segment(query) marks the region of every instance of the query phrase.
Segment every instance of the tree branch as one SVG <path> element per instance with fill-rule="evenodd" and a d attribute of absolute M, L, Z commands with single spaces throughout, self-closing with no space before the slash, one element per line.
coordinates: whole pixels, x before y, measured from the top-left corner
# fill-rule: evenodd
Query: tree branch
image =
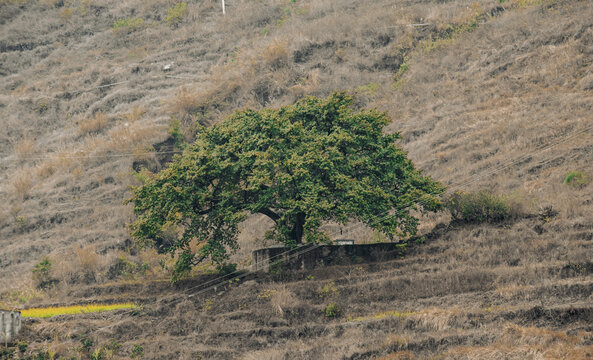
<path fill-rule="evenodd" d="M 280 218 L 280 216 L 271 210 L 267 208 L 261 208 L 263 209 L 259 209 L 257 212 L 267 216 L 271 219 L 276 223 Z"/>

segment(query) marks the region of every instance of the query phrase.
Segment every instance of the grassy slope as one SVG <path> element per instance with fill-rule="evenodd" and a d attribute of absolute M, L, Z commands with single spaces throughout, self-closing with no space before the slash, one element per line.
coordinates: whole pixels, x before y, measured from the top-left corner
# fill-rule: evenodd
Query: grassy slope
<path fill-rule="evenodd" d="M 410 251 L 406 258 L 381 265 L 321 270 L 287 279 L 254 278 L 225 290 L 199 294 L 190 299 L 162 284 L 103 287 L 70 287 L 67 299 L 143 299 L 148 304 L 139 318 L 123 312 L 29 323 L 32 349 L 53 346 L 68 354 L 80 340 L 64 337 L 70 327 L 77 336 L 92 333 L 99 345 L 115 337 L 124 344 L 121 353 L 131 352 L 133 345 L 142 343 L 147 354 L 167 358 L 183 356 L 266 358 L 367 357 L 380 356 L 464 358 L 591 357 L 591 252 L 590 186 L 577 190 L 562 184 L 567 171 L 588 170 L 591 156 L 590 130 L 546 150 L 546 145 L 588 128 L 593 100 L 593 7 L 585 1 L 503 3 L 484 0 L 479 8 L 466 1 L 436 2 L 399 2 L 317 1 L 296 4 L 276 2 L 268 6 L 250 2 L 232 4 L 227 18 L 218 17 L 212 3 L 195 3 L 189 14 L 197 19 L 173 30 L 161 25 L 125 36 L 111 34 L 109 27 L 114 18 L 130 16 L 134 4 L 105 6 L 96 11 L 96 16 L 61 20 L 60 8 L 45 10 L 45 5 L 30 4 L 24 9 L 2 6 L 2 114 L 8 130 L 0 144 L 3 155 L 2 195 L 10 206 L 0 231 L 3 280 L 14 272 L 28 273 L 41 254 L 68 250 L 75 244 L 91 243 L 108 259 L 126 238 L 124 224 L 130 211 L 121 205 L 133 158 L 75 158 L 70 164 L 57 162 L 55 174 L 36 177 L 23 205 L 12 183 L 20 168 L 37 174 L 46 160 L 30 160 L 30 153 L 87 151 L 91 154 L 133 153 L 137 140 L 145 146 L 165 138 L 169 113 L 188 121 L 196 109 L 204 122 L 216 121 L 234 107 L 278 105 L 291 102 L 303 94 L 325 95 L 333 89 L 358 89 L 360 106 L 377 106 L 394 116 L 392 130 L 403 131 L 405 147 L 419 166 L 454 189 L 490 188 L 525 199 L 527 211 L 534 213 L 543 205 L 552 205 L 560 214 L 546 223 L 534 217 L 503 226 L 473 226 L 452 228 Z M 78 135 L 77 122 L 99 110 L 106 113 L 110 122 L 91 137 Z M 144 132 L 140 138 L 114 140 L 126 121 L 119 115 L 131 112 L 133 104 L 144 107 L 146 113 L 127 125 Z M 464 24 L 478 12 L 484 13 L 476 30 L 456 33 L 455 39 L 432 42 L 450 24 Z M 121 80 L 129 83 L 67 97 L 59 93 Z M 24 62 L 4 44 L 38 43 Z M 156 4 L 140 6 L 134 16 L 157 20 L 164 13 Z M 331 301 L 342 307 L 341 320 L 326 320 L 321 311 Z M 23 137 L 35 138 L 36 151 L 14 154 L 16 146 Z M 161 71 L 162 65 L 175 61 L 171 75 L 198 79 L 181 83 Z M 407 55 L 409 67 L 393 88 L 393 76 Z M 337 291 L 321 297 L 317 291 L 332 281 Z M 258 225 L 247 228 L 245 240 L 258 233 Z M 426 229 L 445 219 L 437 217 L 425 220 Z M 26 215 L 27 226 L 20 226 L 15 218 Z M 359 229 L 350 235 L 363 238 L 367 233 Z M 50 93 L 47 109 L 38 105 Z M 422 22 L 433 24 L 427 27 L 405 26 Z M 391 310 L 406 316 L 382 316 Z M 350 316 L 363 321 L 342 322 Z"/>

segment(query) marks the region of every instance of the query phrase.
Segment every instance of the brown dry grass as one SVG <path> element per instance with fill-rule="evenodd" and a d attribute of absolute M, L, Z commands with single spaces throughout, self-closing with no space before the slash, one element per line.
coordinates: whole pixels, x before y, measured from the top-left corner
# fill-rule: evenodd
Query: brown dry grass
<path fill-rule="evenodd" d="M 27 137 L 26 137 L 14 144 L 14 151 L 17 156 L 20 160 L 24 160 L 27 158 L 32 156 L 36 152 L 37 145 L 36 141 Z"/>
<path fill-rule="evenodd" d="M 14 192 L 16 197 L 22 200 L 28 197 L 33 186 L 32 171 L 31 169 L 22 169 L 13 175 L 11 182 Z"/>
<path fill-rule="evenodd" d="M 134 104 L 131 111 L 129 113 L 125 113 L 121 115 L 121 118 L 125 121 L 130 122 L 128 123 L 133 123 L 141 119 L 146 112 L 146 109 L 142 106 L 141 106 Z"/>
<path fill-rule="evenodd" d="M 101 112 L 97 112 L 92 116 L 84 119 L 78 122 L 78 126 L 77 133 L 79 136 L 84 135 L 96 133 L 103 131 L 107 126 L 109 122 L 107 115 Z"/>
<path fill-rule="evenodd" d="M 196 112 L 205 105 L 204 102 L 205 100 L 203 95 L 195 89 L 183 86 L 177 90 L 176 95 L 166 101 L 169 112 L 178 116 L 185 120 L 190 118 L 195 115 Z"/>
<path fill-rule="evenodd" d="M 293 307 L 298 305 L 298 302 L 293 292 L 283 284 L 275 285 L 271 290 L 270 303 L 276 313 L 281 316 L 284 314 L 284 310 L 289 307 Z"/>
<path fill-rule="evenodd" d="M 523 359 L 527 358 L 542 359 L 590 359 L 593 355 L 593 346 L 583 344 L 586 338 L 586 334 L 580 334 L 576 336 L 570 336 L 563 332 L 533 327 L 524 327 L 512 324 L 509 324 L 504 327 L 502 340 L 488 346 L 462 347 L 454 348 L 440 355 L 442 359 Z"/>

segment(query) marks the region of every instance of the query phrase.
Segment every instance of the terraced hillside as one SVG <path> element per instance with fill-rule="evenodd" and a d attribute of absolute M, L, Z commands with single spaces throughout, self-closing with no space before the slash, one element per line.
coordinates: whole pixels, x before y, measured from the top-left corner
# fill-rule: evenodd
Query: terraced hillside
<path fill-rule="evenodd" d="M 272 275 L 252 274 L 236 280 L 224 281 L 215 288 L 203 286 L 213 279 L 194 279 L 172 289 L 165 283 L 140 283 L 107 287 L 101 286 L 77 289 L 68 295 L 81 301 L 107 301 L 134 300 L 145 304 L 143 310 L 61 317 L 25 322 L 31 346 L 43 351 L 53 346 L 61 354 L 77 354 L 73 349 L 80 348 L 81 339 L 91 338 L 95 341 L 89 352 L 108 349 L 114 338 L 121 346 L 115 354 L 122 357 L 132 353 L 134 347 L 141 346 L 148 358 L 284 359 L 451 358 L 507 359 L 546 358 L 586 359 L 593 355 L 593 320 L 591 263 L 571 262 L 587 249 L 582 234 L 592 234 L 593 222 L 581 223 L 566 232 L 567 239 L 556 239 L 551 224 L 543 235 L 536 235 L 532 228 L 542 224 L 534 219 L 504 226 L 470 226 L 445 228 L 429 237 L 425 243 L 412 246 L 403 258 L 379 264 L 327 268 L 308 272 Z M 336 317 L 328 316 L 327 308 L 331 303 L 341 310 Z M 517 235 L 511 242 L 507 235 L 510 229 Z"/>
<path fill-rule="evenodd" d="M 591 247 L 593 243 L 592 188 L 587 180 L 575 187 L 564 181 L 571 172 L 591 178 L 593 86 L 593 4 L 580 0 L 463 1 L 229 1 L 227 16 L 221 16 L 218 2 L 189 2 L 178 24 L 165 21 L 175 4 L 157 0 L 132 2 L 5 2 L 1 4 L 0 111 L 6 131 L 0 134 L 2 217 L 0 224 L 0 277 L 4 302 L 34 304 L 135 301 L 144 304 L 143 309 L 25 321 L 26 355 L 55 352 L 60 356 L 90 356 L 95 350 L 116 358 L 144 353 L 144 358 L 244 358 L 248 359 L 313 358 L 466 358 L 471 359 L 588 358 L 593 356 Z M 134 165 L 158 170 L 177 149 L 169 134 L 179 131 L 190 141 L 196 121 L 208 126 L 238 107 L 280 106 L 306 95 L 324 96 L 336 88 L 353 92 L 360 107 L 376 107 L 392 115 L 391 131 L 402 131 L 404 148 L 419 167 L 454 191 L 492 190 L 514 201 L 518 216 L 500 224 L 465 224 L 451 221 L 446 212 L 421 219 L 426 242 L 410 244 L 401 258 L 385 263 L 321 269 L 305 273 L 268 275 L 254 274 L 204 290 L 209 278 L 197 277 L 171 288 L 158 266 L 159 254 L 131 250 L 125 225 L 130 219 L 130 209 L 123 205 Z M 30 283 L 31 270 L 44 254 L 50 256 L 55 287 L 44 291 L 9 292 Z M 266 227 L 264 219 L 252 218 L 244 227 L 237 261 L 244 266 Z M 354 223 L 343 235 L 367 242 L 373 234 Z M 129 21 L 121 29 L 113 24 L 120 19 Z"/>

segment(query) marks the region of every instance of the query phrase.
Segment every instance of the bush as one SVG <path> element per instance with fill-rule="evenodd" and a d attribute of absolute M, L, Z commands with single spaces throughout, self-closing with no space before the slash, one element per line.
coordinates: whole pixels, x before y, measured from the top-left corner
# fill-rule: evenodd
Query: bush
<path fill-rule="evenodd" d="M 132 354 L 129 356 L 133 359 L 138 358 L 142 358 L 144 355 L 144 349 L 141 345 L 135 344 L 132 350 Z"/>
<path fill-rule="evenodd" d="M 588 175 L 581 171 L 575 171 L 567 173 L 564 183 L 574 188 L 579 188 L 577 189 L 583 188 L 589 184 L 590 180 Z"/>
<path fill-rule="evenodd" d="M 220 264 L 217 264 L 216 268 L 219 274 L 224 275 L 226 275 L 234 273 L 237 271 L 237 264 L 231 263 L 224 263 Z"/>
<path fill-rule="evenodd" d="M 511 204 L 505 197 L 493 194 L 487 191 L 480 191 L 471 193 L 461 192 L 457 192 L 448 198 L 445 202 L 445 206 L 450 212 L 453 220 L 469 223 L 473 223 L 486 222 L 491 223 L 503 221 L 511 218 L 513 213 Z"/>
<path fill-rule="evenodd" d="M 341 311 L 341 310 L 337 304 L 335 303 L 331 303 L 327 305 L 324 311 L 326 317 L 331 318 L 333 318 L 338 317 Z"/>
<path fill-rule="evenodd" d="M 165 22 L 170 26 L 175 27 L 179 25 L 183 19 L 188 13 L 187 6 L 187 2 L 182 2 L 177 4 L 173 7 L 167 10 L 167 15 L 165 18 Z"/>
<path fill-rule="evenodd" d="M 26 351 L 28 347 L 28 343 L 24 341 L 18 341 L 17 343 L 17 347 L 21 353 L 27 352 Z"/>
<path fill-rule="evenodd" d="M 38 288 L 45 288 L 53 285 L 56 281 L 53 279 L 51 277 L 52 264 L 49 257 L 45 256 L 39 263 L 35 265 L 34 269 L 32 270 L 33 274 L 33 278 Z"/>
<path fill-rule="evenodd" d="M 111 29 L 115 34 L 124 33 L 129 33 L 140 30 L 145 29 L 146 25 L 145 21 L 141 18 L 128 18 L 124 19 L 121 19 L 114 22 Z"/>

